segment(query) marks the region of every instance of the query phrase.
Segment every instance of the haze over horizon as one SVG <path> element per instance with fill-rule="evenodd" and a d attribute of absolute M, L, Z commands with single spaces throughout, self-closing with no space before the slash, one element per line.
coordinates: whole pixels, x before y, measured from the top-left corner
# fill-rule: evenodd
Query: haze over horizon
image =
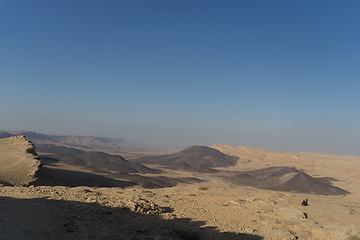
<path fill-rule="evenodd" d="M 223 144 L 250 146 L 290 152 L 310 151 L 339 154 L 360 155 L 360 113 L 358 106 L 360 99 L 360 46 L 360 28 L 359 1 L 238 1 L 105 1 L 79 0 L 75 1 L 16 0 L 0 2 L 1 41 L 0 46 L 0 130 L 28 130 L 47 134 L 70 135 L 90 135 L 104 137 L 118 137 L 130 142 L 156 145 L 179 146 Z"/>

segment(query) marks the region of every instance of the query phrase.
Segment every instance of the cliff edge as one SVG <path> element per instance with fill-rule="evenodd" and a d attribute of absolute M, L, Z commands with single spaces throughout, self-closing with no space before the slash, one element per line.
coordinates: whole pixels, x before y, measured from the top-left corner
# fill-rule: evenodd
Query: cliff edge
<path fill-rule="evenodd" d="M 37 171 L 41 168 L 42 164 L 36 152 L 35 151 L 35 147 L 30 140 L 29 140 L 24 136 L 17 136 L 8 138 L 0 139 L 0 184 L 7 185 L 28 185 L 37 179 Z"/>

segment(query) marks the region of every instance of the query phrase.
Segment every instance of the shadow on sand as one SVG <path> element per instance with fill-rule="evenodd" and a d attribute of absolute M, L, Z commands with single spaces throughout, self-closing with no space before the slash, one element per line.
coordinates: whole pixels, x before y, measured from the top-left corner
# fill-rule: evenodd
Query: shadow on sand
<path fill-rule="evenodd" d="M 212 227 L 203 227 L 204 222 L 200 221 L 193 221 L 187 218 L 164 219 L 161 215 L 145 214 L 133 212 L 125 208 L 102 206 L 98 204 L 60 200 L 52 200 L 43 198 L 23 199 L 19 199 L 8 197 L 0 197 L 1 235 L 0 239 L 34 239 L 38 240 L 47 239 L 97 239 L 130 240 L 163 240 L 167 239 L 188 240 L 213 240 L 247 239 L 258 240 L 264 239 L 261 236 L 228 232 L 220 232 L 216 229 Z"/>
<path fill-rule="evenodd" d="M 156 188 L 171 187 L 176 185 L 179 183 L 190 183 L 201 182 L 204 181 L 196 178 L 173 178 L 161 176 L 152 176 L 150 177 L 137 174 L 131 174 L 119 172 L 117 173 L 100 173 L 102 172 L 94 173 L 71 170 L 67 170 L 54 167 L 49 162 L 48 158 L 46 164 L 38 172 L 39 179 L 32 183 L 32 185 L 39 186 L 65 186 L 74 187 L 78 186 L 101 187 L 127 187 L 135 185 L 140 185 L 145 188 Z"/>
<path fill-rule="evenodd" d="M 39 172 L 39 179 L 32 183 L 33 185 L 38 186 L 65 186 L 74 187 L 78 186 L 101 187 L 127 187 L 135 185 L 139 185 L 138 184 L 130 181 L 126 181 L 110 178 L 97 174 L 86 172 L 82 172 L 69 170 L 50 168 L 44 165 Z"/>

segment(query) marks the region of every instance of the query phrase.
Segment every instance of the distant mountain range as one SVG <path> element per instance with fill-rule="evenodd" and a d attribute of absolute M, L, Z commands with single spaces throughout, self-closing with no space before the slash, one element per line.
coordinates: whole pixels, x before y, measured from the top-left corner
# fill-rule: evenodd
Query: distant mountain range
<path fill-rule="evenodd" d="M 36 151 L 40 153 L 49 154 L 57 154 L 68 155 L 72 155 L 86 153 L 86 151 L 75 148 L 68 147 L 55 145 L 56 144 L 36 144 Z"/>
<path fill-rule="evenodd" d="M 157 155 L 179 151 L 175 148 L 163 147 L 148 146 L 130 143 L 121 138 L 100 137 L 90 136 L 61 135 L 52 135 L 34 132 L 32 131 L 0 131 L 0 139 L 15 136 L 25 136 L 35 144 L 38 152 L 44 152 L 55 151 L 55 146 L 63 146 L 73 149 L 62 149 L 56 148 L 57 152 L 64 155 L 64 151 L 70 154 L 76 154 L 81 153 L 76 150 L 105 152 L 111 154 L 121 155 L 128 159 L 140 157 L 142 156 Z"/>
<path fill-rule="evenodd" d="M 50 144 L 68 146 L 72 147 L 76 147 L 85 149 L 111 147 L 120 147 L 128 142 L 120 138 L 95 137 L 91 136 L 84 136 L 62 135 L 51 135 L 33 132 L 31 131 L 0 131 L 0 138 L 5 138 L 14 136 L 18 136 L 25 135 L 29 139 L 36 145 L 45 144 Z"/>

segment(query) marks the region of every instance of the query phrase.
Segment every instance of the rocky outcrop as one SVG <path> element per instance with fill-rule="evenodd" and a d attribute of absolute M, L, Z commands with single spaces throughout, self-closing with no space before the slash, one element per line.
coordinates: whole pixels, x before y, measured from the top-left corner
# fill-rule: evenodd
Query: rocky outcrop
<path fill-rule="evenodd" d="M 37 179 L 37 171 L 41 168 L 42 164 L 36 152 L 35 151 L 35 147 L 30 140 L 29 140 L 24 136 L 17 136 L 8 138 L 0 139 L 0 183 L 4 185 L 28 185 L 33 182 Z"/>

